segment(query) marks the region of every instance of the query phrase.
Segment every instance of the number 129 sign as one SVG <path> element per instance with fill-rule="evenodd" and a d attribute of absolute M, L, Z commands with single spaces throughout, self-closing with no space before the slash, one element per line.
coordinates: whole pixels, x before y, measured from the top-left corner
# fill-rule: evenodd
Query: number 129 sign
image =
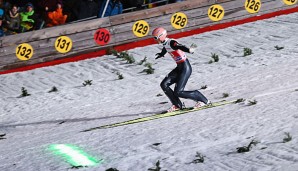
<path fill-rule="evenodd" d="M 108 44 L 111 38 L 111 35 L 109 31 L 109 30 L 102 28 L 100 29 L 99 29 L 95 32 L 94 37 L 95 42 L 99 45 L 103 45 L 102 46 L 107 44 L 107 42 Z"/>
<path fill-rule="evenodd" d="M 134 34 L 138 37 L 143 37 L 147 35 L 149 31 L 149 25 L 146 21 L 142 20 L 138 20 L 140 21 L 135 22 L 132 29 Z"/>

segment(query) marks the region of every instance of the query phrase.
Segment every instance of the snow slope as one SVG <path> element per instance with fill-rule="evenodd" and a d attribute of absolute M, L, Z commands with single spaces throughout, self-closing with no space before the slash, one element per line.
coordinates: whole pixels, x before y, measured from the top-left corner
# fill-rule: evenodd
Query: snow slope
<path fill-rule="evenodd" d="M 224 170 L 245 171 L 298 171 L 298 165 L 298 55 L 298 12 L 265 20 L 179 39 L 181 43 L 188 45 L 195 43 L 198 47 L 195 54 L 187 54 L 194 70 L 185 90 L 199 89 L 207 84 L 207 89 L 199 90 L 212 101 L 228 100 L 244 98 L 245 102 L 195 112 L 173 117 L 150 121 L 131 125 L 88 132 L 80 132 L 84 129 L 146 116 L 167 109 L 171 105 L 159 86 L 160 81 L 176 66 L 170 57 L 154 60 L 154 54 L 160 51 L 161 45 L 153 45 L 128 51 L 136 60 L 135 64 L 130 64 L 112 55 L 83 61 L 4 75 L 0 75 L 0 134 L 6 134 L 4 139 L 0 139 L 0 171 L 25 171 L 72 170 L 70 165 L 59 157 L 52 154 L 47 148 L 52 144 L 71 144 L 79 147 L 89 154 L 104 161 L 97 166 L 80 168 L 80 170 L 90 170 L 103 171 L 109 168 L 116 168 L 120 171 L 144 171 L 155 167 L 156 161 L 160 161 L 161 170 L 176 171 L 220 171 Z M 156 73 L 149 75 L 141 72 L 146 67 L 136 64 L 147 56 Z M 247 153 L 237 153 L 237 147 L 247 146 L 253 140 L 260 142 Z M 219 54 L 219 62 L 209 64 L 211 53 Z M 20 98 L 21 87 L 25 87 L 32 96 Z M 204 163 L 193 163 L 198 152 L 204 156 Z M 286 143 L 282 143 L 286 131 L 294 138 Z M 250 48 L 254 54 L 243 57 L 243 48 Z M 85 80 L 93 80 L 91 86 L 81 86 Z M 183 100 L 187 106 L 192 106 L 195 102 L 188 100 Z M 58 92 L 47 93 L 54 86 L 58 87 Z M 123 75 L 124 79 L 118 80 L 117 71 Z M 255 100 L 257 104 L 249 106 L 249 101 Z M 228 93 L 229 97 L 223 99 L 223 93 Z M 275 45 L 285 48 L 277 51 Z"/>

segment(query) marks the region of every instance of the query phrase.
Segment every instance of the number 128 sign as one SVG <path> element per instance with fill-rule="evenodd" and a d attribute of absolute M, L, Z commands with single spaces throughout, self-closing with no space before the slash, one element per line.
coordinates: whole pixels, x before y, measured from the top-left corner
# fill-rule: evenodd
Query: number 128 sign
<path fill-rule="evenodd" d="M 179 13 L 174 13 L 176 14 L 172 15 L 171 19 L 171 23 L 173 27 L 177 29 L 181 29 L 185 27 L 187 24 L 187 17 L 184 13 L 178 12 Z"/>

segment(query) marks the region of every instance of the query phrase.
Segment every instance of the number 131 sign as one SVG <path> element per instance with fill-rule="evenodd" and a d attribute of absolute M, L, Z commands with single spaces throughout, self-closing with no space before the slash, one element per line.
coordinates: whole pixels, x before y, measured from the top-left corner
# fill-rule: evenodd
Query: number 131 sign
<path fill-rule="evenodd" d="M 57 51 L 61 53 L 65 53 L 69 52 L 72 48 L 72 41 L 69 37 L 65 36 L 61 36 L 57 38 L 55 42 L 55 47 Z"/>

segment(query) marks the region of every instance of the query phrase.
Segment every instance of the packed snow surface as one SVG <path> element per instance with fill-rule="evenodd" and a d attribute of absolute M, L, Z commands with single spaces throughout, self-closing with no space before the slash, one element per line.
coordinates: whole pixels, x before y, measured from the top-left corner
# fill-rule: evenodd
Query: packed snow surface
<path fill-rule="evenodd" d="M 92 59 L 16 73 L 0 75 L 0 134 L 7 134 L 0 137 L 0 171 L 29 171 L 72 170 L 72 166 L 63 158 L 52 153 L 48 147 L 53 144 L 70 144 L 103 162 L 95 166 L 83 167 L 78 170 L 104 171 L 113 167 L 121 171 L 144 171 L 155 168 L 159 160 L 161 171 L 258 171 L 298 171 L 298 28 L 298 12 L 269 19 L 178 39 L 179 42 L 188 46 L 194 43 L 198 46 L 194 54 L 187 54 L 193 69 L 192 73 L 185 90 L 199 89 L 211 102 L 244 98 L 244 102 L 222 106 L 171 117 L 107 129 L 100 129 L 88 132 L 80 132 L 90 128 L 147 116 L 167 109 L 172 106 L 160 87 L 160 82 L 176 65 L 169 55 L 164 58 L 154 59 L 156 53 L 160 52 L 161 45 L 153 45 L 127 51 L 137 60 L 132 65 L 112 55 L 108 55 Z M 137 64 L 146 57 L 154 69 L 154 75 L 141 72 L 147 67 Z M 246 153 L 238 153 L 236 148 L 248 146 L 251 141 L 259 142 Z M 22 86 L 32 95 L 25 97 L 20 97 Z M 220 61 L 210 63 L 212 54 L 217 54 Z M 244 48 L 251 48 L 252 54 L 244 57 Z M 186 106 L 193 106 L 195 102 L 183 98 Z M 197 154 L 204 156 L 204 163 L 197 163 Z M 92 86 L 81 85 L 87 80 L 92 80 Z M 283 141 L 287 137 L 286 133 L 293 138 L 289 142 Z M 48 93 L 55 86 L 59 92 Z M 125 79 L 118 79 L 117 73 L 122 75 Z M 277 50 L 277 46 L 284 49 Z"/>

